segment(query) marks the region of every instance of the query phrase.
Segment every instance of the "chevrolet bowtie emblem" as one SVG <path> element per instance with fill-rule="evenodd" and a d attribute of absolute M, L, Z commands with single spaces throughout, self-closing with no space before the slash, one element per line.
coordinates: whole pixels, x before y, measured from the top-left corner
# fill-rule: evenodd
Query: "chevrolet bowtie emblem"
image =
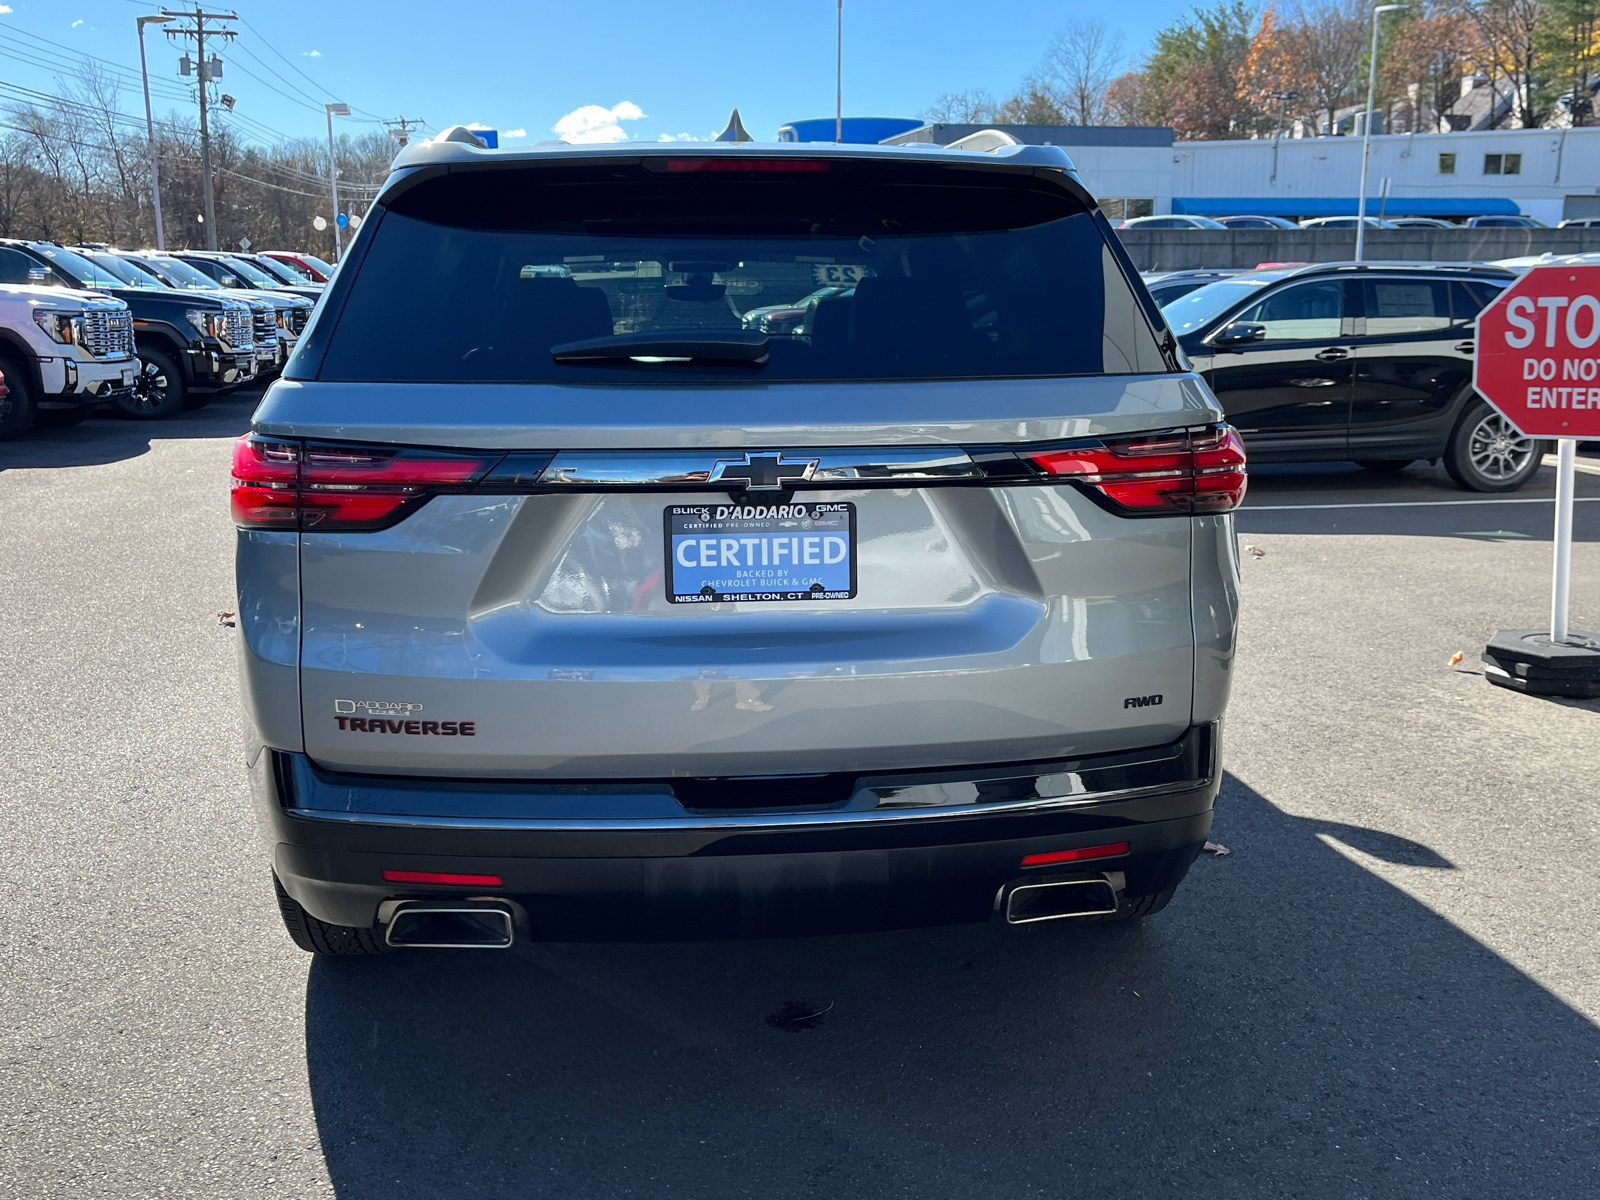
<path fill-rule="evenodd" d="M 779 491 L 791 484 L 810 480 L 819 463 L 818 459 L 784 459 L 781 452 L 767 454 L 746 454 L 741 461 L 723 460 L 717 462 L 709 478 L 712 483 L 742 483 L 746 491 Z"/>

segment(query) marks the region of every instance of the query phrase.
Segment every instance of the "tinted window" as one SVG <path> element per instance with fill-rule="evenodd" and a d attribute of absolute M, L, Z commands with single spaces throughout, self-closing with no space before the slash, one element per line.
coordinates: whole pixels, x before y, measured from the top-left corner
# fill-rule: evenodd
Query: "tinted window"
<path fill-rule="evenodd" d="M 381 219 L 335 328 L 319 376 L 324 379 L 510 381 L 679 378 L 780 380 L 968 377 L 1165 371 L 1149 322 L 1090 210 L 1060 188 L 1015 174 L 849 163 L 837 171 L 756 177 L 720 172 L 667 174 L 638 166 L 508 169 L 436 177 L 397 196 Z M 616 335 L 686 339 L 730 331 L 769 333 L 768 360 L 761 366 L 675 359 L 669 347 L 645 357 L 556 364 L 550 350 L 558 344 Z M 428 337 L 396 336 L 413 326 L 418 295 L 430 298 Z"/>
<path fill-rule="evenodd" d="M 41 281 L 36 279 L 30 281 L 28 274 L 29 270 L 35 268 L 42 268 L 42 264 L 20 251 L 9 247 L 0 247 L 0 283 L 26 285 L 32 283 L 37 286 Z"/>
<path fill-rule="evenodd" d="M 1450 328 L 1452 321 L 1448 282 L 1441 280 L 1402 280 L 1368 279 L 1363 282 L 1367 336 L 1394 336 L 1438 331 Z"/>
<path fill-rule="evenodd" d="M 1470 323 L 1508 285 L 1480 280 L 1451 281 L 1451 294 L 1454 320 L 1458 323 Z"/>
<path fill-rule="evenodd" d="M 77 286 L 87 288 L 114 288 L 122 285 L 123 281 L 112 273 L 73 251 L 42 245 L 37 251 L 76 282 Z"/>
<path fill-rule="evenodd" d="M 1341 280 L 1326 280 L 1295 285 L 1278 292 L 1235 317 L 1236 321 L 1265 325 L 1267 341 L 1302 340 L 1324 340 L 1340 337 L 1344 312 L 1344 290 Z"/>
<path fill-rule="evenodd" d="M 1171 329 L 1180 336 L 1196 332 L 1229 309 L 1270 284 L 1273 279 L 1239 278 L 1207 284 L 1175 300 L 1167 300 L 1162 302 L 1162 313 Z"/>

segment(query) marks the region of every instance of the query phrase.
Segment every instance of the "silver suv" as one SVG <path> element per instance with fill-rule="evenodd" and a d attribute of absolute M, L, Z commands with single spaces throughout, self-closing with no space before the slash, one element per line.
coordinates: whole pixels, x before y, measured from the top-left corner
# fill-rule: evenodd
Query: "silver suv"
<path fill-rule="evenodd" d="M 1163 908 L 1204 843 L 1211 821 L 1235 636 L 1238 576 L 1231 513 L 1245 490 L 1243 451 L 1210 392 L 1188 367 L 1107 223 L 1060 150 L 826 146 L 568 147 L 499 153 L 448 138 L 406 150 L 234 460 L 241 665 L 252 738 L 248 762 L 289 932 L 306 951 L 350 955 L 399 946 L 508 946 L 515 937 L 687 938 L 990 921 L 1141 917 Z M 805 306 L 805 319 L 751 329 L 751 310 Z M 416 297 L 436 306 L 419 326 Z"/>

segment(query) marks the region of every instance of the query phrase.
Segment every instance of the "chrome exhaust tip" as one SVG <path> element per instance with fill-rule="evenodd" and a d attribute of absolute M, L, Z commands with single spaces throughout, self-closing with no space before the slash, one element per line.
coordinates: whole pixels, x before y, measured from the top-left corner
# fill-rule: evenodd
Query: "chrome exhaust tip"
<path fill-rule="evenodd" d="M 1016 884 L 1007 892 L 1004 910 L 1007 923 L 1015 925 L 1067 918 L 1108 915 L 1115 913 L 1119 907 L 1116 891 L 1109 879 L 1104 877 L 1066 880 L 1040 880 Z"/>
<path fill-rule="evenodd" d="M 510 909 L 501 905 L 414 901 L 396 906 L 388 924 L 385 939 L 390 947 L 468 949 L 502 949 L 511 947 L 514 937 L 514 923 Z"/>

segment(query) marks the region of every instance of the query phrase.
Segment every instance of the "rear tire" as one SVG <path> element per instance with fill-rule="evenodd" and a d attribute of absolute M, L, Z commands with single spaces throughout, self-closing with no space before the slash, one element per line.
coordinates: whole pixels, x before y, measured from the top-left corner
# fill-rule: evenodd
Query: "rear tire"
<path fill-rule="evenodd" d="M 1379 473 L 1392 473 L 1401 471 L 1410 466 L 1412 460 L 1384 459 L 1361 459 L 1356 461 L 1357 465 L 1368 471 Z"/>
<path fill-rule="evenodd" d="M 188 390 L 180 366 L 166 353 L 156 350 L 139 350 L 138 365 L 133 391 L 120 393 L 112 402 L 119 415 L 136 420 L 154 420 L 169 417 L 184 405 Z"/>
<path fill-rule="evenodd" d="M 297 946 L 306 952 L 329 956 L 365 956 L 383 953 L 386 948 L 375 929 L 339 926 L 324 922 L 311 915 L 285 891 L 274 872 L 273 882 L 280 911 L 286 929 Z"/>
<path fill-rule="evenodd" d="M 1509 492 L 1521 488 L 1538 472 L 1546 447 L 1543 442 L 1520 435 L 1502 415 L 1480 399 L 1475 399 L 1468 406 L 1449 442 L 1444 458 L 1445 469 L 1460 488 L 1478 492 Z"/>
<path fill-rule="evenodd" d="M 0 442 L 15 437 L 33 427 L 36 411 L 30 376 L 13 357 L 0 357 L 0 371 L 3 375 L 8 389 L 7 395 L 0 399 Z"/>

